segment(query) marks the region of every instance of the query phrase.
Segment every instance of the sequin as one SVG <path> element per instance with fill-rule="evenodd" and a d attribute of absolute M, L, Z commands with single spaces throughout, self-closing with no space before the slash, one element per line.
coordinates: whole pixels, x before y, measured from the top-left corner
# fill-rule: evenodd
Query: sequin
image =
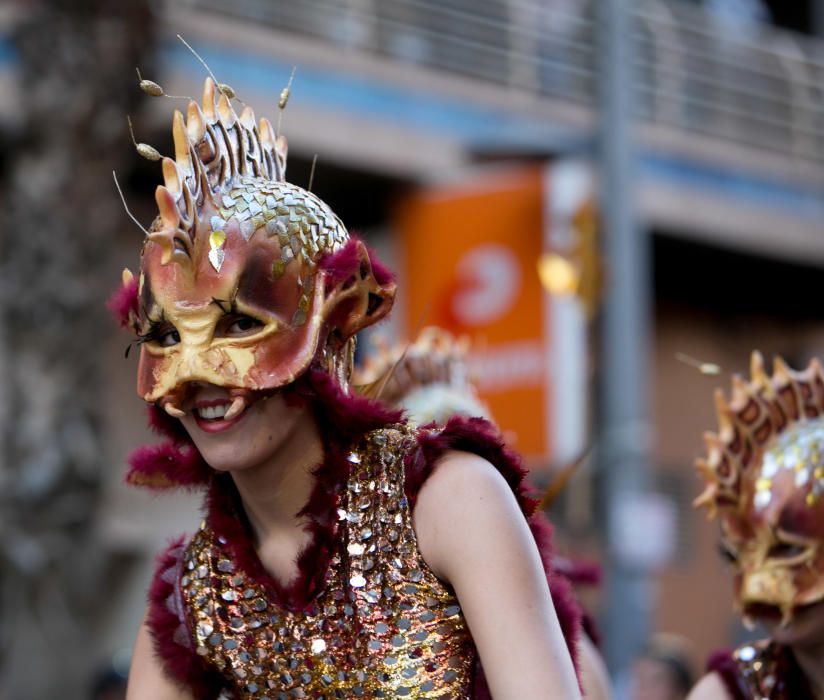
<path fill-rule="evenodd" d="M 750 646 L 746 646 L 739 648 L 736 652 L 736 656 L 740 661 L 748 662 L 752 661 L 755 657 L 756 651 L 754 647 Z"/>
<path fill-rule="evenodd" d="M 226 236 L 224 230 L 216 230 L 211 233 L 209 237 L 210 249 L 208 256 L 210 262 L 215 270 L 219 273 L 225 258 L 225 254 L 223 247 L 226 240 Z"/>
<path fill-rule="evenodd" d="M 754 504 L 757 509 L 762 509 L 768 506 L 772 499 L 772 495 L 770 491 L 765 491 L 757 491 L 754 497 Z"/>

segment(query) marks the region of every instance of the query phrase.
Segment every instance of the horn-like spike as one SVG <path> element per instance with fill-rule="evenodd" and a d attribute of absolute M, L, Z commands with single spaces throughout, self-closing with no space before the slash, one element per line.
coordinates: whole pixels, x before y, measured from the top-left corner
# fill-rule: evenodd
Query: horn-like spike
<path fill-rule="evenodd" d="M 288 152 L 288 144 L 287 140 L 285 136 L 281 134 L 276 138 L 275 143 L 275 149 L 280 157 L 285 160 L 287 156 Z"/>
<path fill-rule="evenodd" d="M 237 121 L 237 116 L 233 108 L 229 99 L 225 94 L 221 93 L 218 99 L 217 108 L 221 120 L 227 128 L 231 128 Z"/>
<path fill-rule="evenodd" d="M 275 153 L 280 171 L 279 176 L 281 179 L 285 179 L 287 157 L 288 151 L 288 143 L 286 138 L 281 134 L 276 137 L 275 144 Z"/>
<path fill-rule="evenodd" d="M 253 109 L 249 106 L 245 106 L 239 118 L 241 123 L 242 124 L 251 131 L 254 131 L 256 124 L 256 118 Z"/>
<path fill-rule="evenodd" d="M 722 390 L 718 389 L 714 392 L 714 401 L 719 422 L 721 429 L 724 430 L 731 427 L 731 408 Z"/>
<path fill-rule="evenodd" d="M 162 168 L 165 186 L 172 194 L 176 201 L 180 194 L 182 189 L 182 184 L 179 170 L 175 162 L 169 158 L 164 158 L 162 162 Z"/>
<path fill-rule="evenodd" d="M 791 381 L 792 377 L 792 370 L 780 356 L 775 356 L 773 364 L 773 379 L 780 379 L 786 381 Z"/>
<path fill-rule="evenodd" d="M 270 121 L 265 118 L 261 118 L 258 126 L 259 132 L 259 136 L 262 146 L 267 149 L 275 149 L 275 143 L 274 130 Z"/>
<path fill-rule="evenodd" d="M 819 411 L 824 410 L 824 371 L 818 358 L 813 358 L 810 362 L 808 368 L 811 383 L 814 389 L 816 396 L 816 401 Z"/>
<path fill-rule="evenodd" d="M 167 187 L 161 185 L 156 188 L 155 195 L 156 202 L 158 206 L 159 214 L 163 224 L 164 229 L 169 229 L 176 230 L 179 225 L 180 219 L 180 213 L 176 203 L 176 199 Z M 168 161 L 173 165 L 173 161 Z"/>
<path fill-rule="evenodd" d="M 148 240 L 154 243 L 160 247 L 162 252 L 161 263 L 164 265 L 168 264 L 171 260 L 174 249 L 174 236 L 168 231 L 164 230 L 159 232 L 153 232 L 148 235 Z"/>
<path fill-rule="evenodd" d="M 699 508 L 704 507 L 708 507 L 707 517 L 708 521 L 714 519 L 717 513 L 716 497 L 717 491 L 717 486 L 714 484 L 709 484 L 701 494 L 693 500 L 693 507 Z"/>
<path fill-rule="evenodd" d="M 711 474 L 713 471 L 708 462 L 705 458 L 699 458 L 695 460 L 694 465 L 697 471 L 704 475 Z"/>
<path fill-rule="evenodd" d="M 751 358 L 751 368 L 750 370 L 753 382 L 760 388 L 765 391 L 766 395 L 772 397 L 774 393 L 771 381 L 766 371 L 763 357 L 761 353 L 757 351 L 753 351 Z"/>
<path fill-rule="evenodd" d="M 719 450 L 723 449 L 724 445 L 722 438 L 719 434 L 708 431 L 704 431 L 703 438 L 708 451 Z"/>
<path fill-rule="evenodd" d="M 175 160 L 186 172 L 191 172 L 192 168 L 191 164 L 189 139 L 183 115 L 179 110 L 175 110 L 173 118 L 173 138 L 175 149 Z"/>
<path fill-rule="evenodd" d="M 216 87 L 214 81 L 210 78 L 205 78 L 202 102 L 203 106 L 203 112 L 209 122 L 214 122 L 217 118 L 215 98 L 216 92 Z"/>
<path fill-rule="evenodd" d="M 124 286 L 132 283 L 134 279 L 134 275 L 129 268 L 124 268 L 121 278 Z"/>
<path fill-rule="evenodd" d="M 749 383 L 737 374 L 732 376 L 731 380 L 732 388 L 732 399 L 731 403 L 738 407 L 744 405 L 748 400 L 751 395 Z"/>
<path fill-rule="evenodd" d="M 190 101 L 187 112 L 187 131 L 190 143 L 197 144 L 203 137 L 206 129 L 204 117 L 199 105 L 194 101 Z"/>

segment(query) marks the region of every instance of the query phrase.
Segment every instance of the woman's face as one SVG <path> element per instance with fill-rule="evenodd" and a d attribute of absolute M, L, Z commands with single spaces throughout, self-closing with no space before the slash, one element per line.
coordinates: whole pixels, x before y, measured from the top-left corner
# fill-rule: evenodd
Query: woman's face
<path fill-rule="evenodd" d="M 273 457 L 276 453 L 295 432 L 296 428 L 310 416 L 306 407 L 287 402 L 281 393 L 266 395 L 256 392 L 245 392 L 240 402 L 238 396 L 227 389 L 210 384 L 192 383 L 182 407 L 186 415 L 180 419 L 195 445 L 207 463 L 216 470 L 230 472 L 243 470 L 263 464 Z M 240 412 L 234 415 L 240 404 Z"/>

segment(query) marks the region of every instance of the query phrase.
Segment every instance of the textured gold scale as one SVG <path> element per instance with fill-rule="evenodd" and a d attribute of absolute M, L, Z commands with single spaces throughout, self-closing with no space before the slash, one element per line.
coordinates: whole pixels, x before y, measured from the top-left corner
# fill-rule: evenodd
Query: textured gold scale
<path fill-rule="evenodd" d="M 348 235 L 341 221 L 324 202 L 311 193 L 287 182 L 266 180 L 261 178 L 243 177 L 238 180 L 229 193 L 221 197 L 219 215 L 211 220 L 213 233 L 222 231 L 231 217 L 238 221 L 241 233 L 247 241 L 255 234 L 277 237 L 281 252 L 280 260 L 275 261 L 272 268 L 272 280 L 277 282 L 293 259 L 309 267 L 308 272 L 312 273 L 321 254 L 336 251 L 346 243 Z M 314 289 L 314 274 L 307 274 L 299 280 L 302 290 L 301 299 L 291 321 L 294 326 L 305 324 Z"/>
<path fill-rule="evenodd" d="M 276 700 L 291 698 L 468 698 L 475 652 L 456 597 L 430 571 L 418 551 L 409 508 L 403 490 L 403 457 L 414 445 L 414 436 L 407 428 L 374 430 L 349 457 L 352 471 L 338 509 L 338 532 L 324 590 L 303 614 L 281 609 L 259 584 L 250 582 L 230 559 L 213 532 L 204 526 L 193 538 L 186 551 L 181 585 L 197 653 L 231 680 L 237 697 Z"/>

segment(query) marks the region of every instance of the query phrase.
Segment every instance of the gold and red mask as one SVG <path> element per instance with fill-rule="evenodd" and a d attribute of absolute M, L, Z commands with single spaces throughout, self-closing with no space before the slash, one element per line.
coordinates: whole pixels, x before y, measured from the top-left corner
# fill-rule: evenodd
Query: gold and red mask
<path fill-rule="evenodd" d="M 316 361 L 345 379 L 351 361 L 352 339 L 357 331 L 381 318 L 390 309 L 395 288 L 389 276 L 373 265 L 364 244 L 351 239 L 338 217 L 316 195 L 285 181 L 286 142 L 264 118 L 258 123 L 249 107 L 238 118 L 225 94 L 218 94 L 211 79 L 206 79 L 202 110 L 194 101 L 189 104 L 187 118 L 175 111 L 173 129 L 176 157 L 163 159 L 164 184 L 155 191 L 159 213 L 143 245 L 135 309 L 129 321 L 142 340 L 137 389 L 144 401 L 159 404 L 172 415 L 179 415 L 183 392 L 192 381 L 227 387 L 240 398 L 250 391 L 270 391 L 290 383 Z M 131 273 L 124 273 L 124 283 L 134 285 Z"/>
<path fill-rule="evenodd" d="M 709 508 L 710 517 L 718 515 L 721 523 L 723 546 L 736 566 L 734 590 L 737 609 L 748 619 L 775 612 L 779 613 L 782 624 L 789 624 L 799 608 L 824 600 L 824 376 L 819 362 L 814 359 L 803 372 L 791 371 L 781 359 L 776 360 L 772 377 L 766 374 L 760 354 L 753 353 L 750 382 L 734 377 L 732 396 L 728 402 L 720 391 L 715 394 L 720 430 L 705 436 L 709 454 L 696 465 L 707 486 L 695 503 Z"/>

